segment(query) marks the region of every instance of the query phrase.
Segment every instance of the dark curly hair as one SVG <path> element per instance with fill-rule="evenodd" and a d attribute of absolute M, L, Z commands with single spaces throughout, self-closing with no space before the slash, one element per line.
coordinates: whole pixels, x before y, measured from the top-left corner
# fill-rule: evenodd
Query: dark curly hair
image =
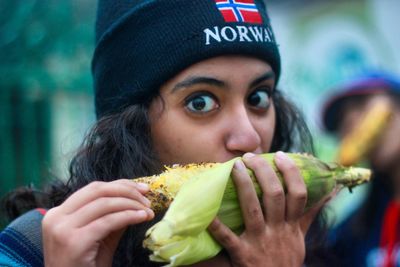
<path fill-rule="evenodd" d="M 38 191 L 31 187 L 20 188 L 9 194 L 4 203 L 7 214 L 9 219 L 14 219 L 27 210 L 38 206 L 46 208 L 50 208 L 61 204 L 67 197 L 80 188 L 94 181 L 110 181 L 122 178 L 128 178 L 152 175 L 161 172 L 162 167 L 153 149 L 150 131 L 150 122 L 148 116 L 149 102 L 126 107 L 122 112 L 99 119 L 88 133 L 78 151 L 71 161 L 69 169 L 70 175 L 67 181 L 54 180 L 42 191 Z M 275 90 L 272 96 L 276 110 L 276 126 L 271 151 L 297 151 L 313 153 L 312 138 L 301 113 L 295 106 L 286 99 L 279 90 Z M 132 226 L 125 233 L 117 250 L 113 266 L 162 266 L 148 261 L 148 252 L 142 248 L 142 242 L 146 229 L 161 218 L 163 214 L 159 214 L 152 222 Z"/>

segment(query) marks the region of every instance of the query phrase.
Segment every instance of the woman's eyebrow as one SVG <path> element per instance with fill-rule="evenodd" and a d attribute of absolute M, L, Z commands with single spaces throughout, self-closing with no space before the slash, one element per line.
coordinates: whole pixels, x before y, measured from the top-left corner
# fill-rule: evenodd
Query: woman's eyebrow
<path fill-rule="evenodd" d="M 172 92 L 174 92 L 177 90 L 188 87 L 198 84 L 206 84 L 222 87 L 226 86 L 226 85 L 223 81 L 213 78 L 209 77 L 197 76 L 192 76 L 178 83 L 173 87 Z"/>
<path fill-rule="evenodd" d="M 266 80 L 275 79 L 275 75 L 273 71 L 268 71 L 251 82 L 250 87 L 250 88 L 255 86 L 265 81 Z"/>
<path fill-rule="evenodd" d="M 192 76 L 178 83 L 173 87 L 172 92 L 188 87 L 198 84 L 206 84 L 215 86 L 220 87 L 226 87 L 226 84 L 222 81 L 215 78 L 203 76 Z M 268 71 L 251 82 L 250 87 L 253 87 L 266 80 L 274 79 L 275 75 L 273 71 Z"/>

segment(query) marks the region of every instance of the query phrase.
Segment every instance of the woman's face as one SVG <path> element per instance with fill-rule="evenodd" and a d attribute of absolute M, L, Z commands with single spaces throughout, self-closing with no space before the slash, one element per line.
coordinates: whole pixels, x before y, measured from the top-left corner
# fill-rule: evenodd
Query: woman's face
<path fill-rule="evenodd" d="M 152 137 L 155 149 L 163 164 L 211 162 L 223 162 L 247 152 L 260 153 L 269 152 L 275 128 L 275 111 L 271 96 L 274 88 L 275 78 L 270 65 L 258 59 L 241 56 L 222 56 L 200 62 L 184 70 L 160 88 L 160 98 L 155 98 L 150 107 L 150 114 Z"/>

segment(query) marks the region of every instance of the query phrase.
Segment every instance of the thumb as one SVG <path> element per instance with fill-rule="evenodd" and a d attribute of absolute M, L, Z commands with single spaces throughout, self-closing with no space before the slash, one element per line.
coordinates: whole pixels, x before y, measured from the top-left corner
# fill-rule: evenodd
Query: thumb
<path fill-rule="evenodd" d="M 97 266 L 102 267 L 106 267 L 112 266 L 112 263 L 114 254 L 123 235 L 123 234 L 127 228 L 125 228 L 120 230 L 112 232 L 109 236 L 107 236 L 104 240 L 100 241 L 100 245 L 96 261 L 97 262 Z"/>
<path fill-rule="evenodd" d="M 322 208 L 336 195 L 339 190 L 340 189 L 336 188 L 333 191 L 324 197 L 318 202 L 307 210 L 304 214 L 300 220 L 300 226 L 302 231 L 304 235 L 306 234 L 310 226 Z"/>

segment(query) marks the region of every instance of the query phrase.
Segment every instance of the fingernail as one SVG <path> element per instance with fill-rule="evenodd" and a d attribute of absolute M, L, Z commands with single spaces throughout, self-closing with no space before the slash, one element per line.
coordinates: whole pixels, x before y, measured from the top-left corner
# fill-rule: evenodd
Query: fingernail
<path fill-rule="evenodd" d="M 277 151 L 275 156 L 280 159 L 286 159 L 287 158 L 284 152 L 280 151 Z"/>
<path fill-rule="evenodd" d="M 149 190 L 149 185 L 144 183 L 136 183 L 138 188 L 144 190 Z"/>
<path fill-rule="evenodd" d="M 144 197 L 143 198 L 144 203 L 142 203 L 146 205 L 144 206 L 150 207 L 151 205 L 151 201 L 148 199 Z"/>
<path fill-rule="evenodd" d="M 243 159 L 249 159 L 255 156 L 255 154 L 250 152 L 248 152 L 243 155 Z"/>
<path fill-rule="evenodd" d="M 277 151 L 275 155 L 275 158 L 280 161 L 291 161 L 292 163 L 292 159 L 288 157 L 289 156 L 285 153 L 281 151 Z"/>
<path fill-rule="evenodd" d="M 151 209 L 146 209 L 146 213 L 152 218 L 155 216 L 154 211 Z"/>
<path fill-rule="evenodd" d="M 147 217 L 148 215 L 148 213 L 144 210 L 138 210 L 137 212 L 137 216 L 142 217 Z"/>
<path fill-rule="evenodd" d="M 242 160 L 238 159 L 239 160 L 236 160 L 234 164 L 234 168 L 238 170 L 245 170 L 246 168 Z"/>
<path fill-rule="evenodd" d="M 214 219 L 208 227 L 209 230 L 214 231 L 217 229 L 218 229 L 220 222 L 216 219 Z"/>

